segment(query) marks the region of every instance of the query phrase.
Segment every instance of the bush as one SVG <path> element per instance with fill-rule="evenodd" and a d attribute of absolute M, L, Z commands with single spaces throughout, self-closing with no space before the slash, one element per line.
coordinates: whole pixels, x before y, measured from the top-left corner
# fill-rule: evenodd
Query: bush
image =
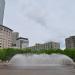
<path fill-rule="evenodd" d="M 60 49 L 56 50 L 52 49 L 46 50 L 32 50 L 28 48 L 24 49 L 16 49 L 12 48 L 8 48 L 6 49 L 0 49 L 0 60 L 5 61 L 9 60 L 8 61 L 16 54 L 25 54 L 29 53 L 36 54 L 42 54 L 43 53 L 48 54 L 57 53 L 64 54 L 70 57 L 74 60 L 75 60 L 75 49 L 68 49 L 62 50 Z"/>

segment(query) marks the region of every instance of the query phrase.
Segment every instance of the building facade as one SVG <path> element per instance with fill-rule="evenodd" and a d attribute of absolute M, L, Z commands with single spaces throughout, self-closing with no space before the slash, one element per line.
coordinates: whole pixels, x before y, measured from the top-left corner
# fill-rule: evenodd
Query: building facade
<path fill-rule="evenodd" d="M 19 37 L 18 39 L 17 37 L 16 43 L 16 47 L 19 48 L 27 48 L 29 46 L 29 42 L 28 38 Z"/>
<path fill-rule="evenodd" d="M 8 48 L 12 47 L 12 30 L 9 28 L 5 26 L 1 25 L 0 26 L 0 48 Z"/>
<path fill-rule="evenodd" d="M 3 25 L 3 21 L 4 15 L 5 4 L 5 0 L 0 0 L 0 24 Z"/>
<path fill-rule="evenodd" d="M 18 37 L 19 39 L 19 33 L 17 32 L 13 32 L 12 35 L 12 47 L 16 47 L 16 41 Z"/>
<path fill-rule="evenodd" d="M 41 50 L 46 49 L 44 50 L 53 49 L 60 49 L 60 43 L 56 42 L 46 42 L 48 43 L 40 44 L 36 44 L 35 46 L 29 47 L 30 49 L 35 50 Z"/>
<path fill-rule="evenodd" d="M 70 49 L 75 48 L 75 36 L 70 36 L 70 37 L 65 39 L 66 48 Z"/>

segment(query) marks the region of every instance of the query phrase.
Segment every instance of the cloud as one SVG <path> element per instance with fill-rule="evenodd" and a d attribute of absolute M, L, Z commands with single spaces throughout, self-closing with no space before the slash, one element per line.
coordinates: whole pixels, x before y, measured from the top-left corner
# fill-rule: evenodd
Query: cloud
<path fill-rule="evenodd" d="M 28 18 L 32 20 L 38 24 L 40 24 L 42 27 L 47 28 L 47 24 L 44 16 L 34 15 L 31 14 L 27 16 Z"/>
<path fill-rule="evenodd" d="M 32 1 L 28 0 L 22 0 L 20 5 L 22 5 L 21 8 L 21 10 L 20 10 L 23 14 L 26 18 L 27 17 L 35 22 L 39 24 L 45 28 L 47 27 L 46 20 L 46 16 L 47 14 L 45 10 L 43 9 L 41 4 L 37 2 L 39 1 L 35 0 L 30 0 Z"/>
<path fill-rule="evenodd" d="M 29 39 L 30 37 L 30 43 L 32 44 L 37 42 L 41 42 L 44 41 L 44 42 L 48 40 L 48 41 L 51 40 L 55 40 L 61 42 L 62 46 L 61 44 L 62 48 L 64 44 L 64 39 L 69 36 L 71 35 L 75 35 L 75 9 L 74 11 L 75 7 L 75 0 L 9 0 L 11 1 L 7 0 L 6 1 L 6 6 L 5 13 L 4 24 L 14 29 L 19 32 L 21 32 L 19 33 L 25 37 L 26 35 Z"/>

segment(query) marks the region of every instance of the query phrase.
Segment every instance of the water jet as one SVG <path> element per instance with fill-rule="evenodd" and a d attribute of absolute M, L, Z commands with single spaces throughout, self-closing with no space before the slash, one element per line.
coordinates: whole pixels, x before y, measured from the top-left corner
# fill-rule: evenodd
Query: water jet
<path fill-rule="evenodd" d="M 68 66 L 66 65 L 70 66 L 74 65 L 74 63 L 72 59 L 65 55 L 59 54 L 50 54 L 52 55 L 44 54 L 40 54 L 38 55 L 36 54 L 30 55 L 19 54 L 15 55 L 9 62 L 9 65 L 12 66 L 20 67 L 23 68 L 21 67 L 26 68 L 26 66 Z"/>

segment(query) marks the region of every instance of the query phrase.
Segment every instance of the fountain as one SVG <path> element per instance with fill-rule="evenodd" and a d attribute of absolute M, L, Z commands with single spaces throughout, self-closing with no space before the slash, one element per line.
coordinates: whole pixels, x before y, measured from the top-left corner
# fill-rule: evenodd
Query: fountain
<path fill-rule="evenodd" d="M 65 55 L 59 54 L 50 54 L 52 55 L 42 54 L 39 55 L 35 54 L 18 54 L 12 57 L 12 58 L 7 65 L 6 68 L 2 69 L 0 69 L 0 75 L 75 75 L 75 72 L 74 63 L 72 59 Z"/>
<path fill-rule="evenodd" d="M 72 59 L 65 55 L 59 54 L 53 54 L 49 55 L 45 54 L 35 55 L 37 54 L 30 55 L 18 54 L 16 55 L 10 60 L 9 65 L 12 66 L 19 67 L 20 68 L 24 67 L 22 68 L 28 68 L 26 66 L 30 67 L 31 66 L 64 66 L 67 65 L 65 66 L 69 65 L 67 66 L 74 65 L 74 63 Z"/>

